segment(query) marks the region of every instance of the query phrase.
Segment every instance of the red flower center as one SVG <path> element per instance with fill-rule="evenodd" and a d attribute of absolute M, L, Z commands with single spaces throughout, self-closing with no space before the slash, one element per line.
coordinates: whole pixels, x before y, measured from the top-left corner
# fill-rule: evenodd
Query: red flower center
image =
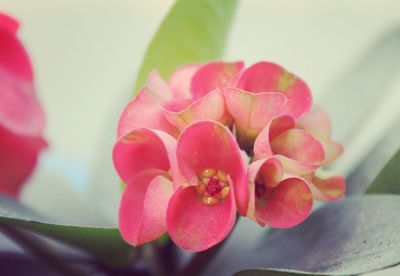
<path fill-rule="evenodd" d="M 223 171 L 212 168 L 208 168 L 203 170 L 199 177 L 200 183 L 195 187 L 195 191 L 202 203 L 206 205 L 211 206 L 215 205 L 223 201 L 228 195 L 230 191 L 229 183 L 229 176 Z"/>
<path fill-rule="evenodd" d="M 222 188 L 222 186 L 219 179 L 215 177 L 211 177 L 206 186 L 206 191 L 212 196 L 220 192 Z"/>
<path fill-rule="evenodd" d="M 257 197 L 261 197 L 265 194 L 267 189 L 266 188 L 264 183 L 262 182 L 256 182 L 255 185 L 255 192 Z"/>

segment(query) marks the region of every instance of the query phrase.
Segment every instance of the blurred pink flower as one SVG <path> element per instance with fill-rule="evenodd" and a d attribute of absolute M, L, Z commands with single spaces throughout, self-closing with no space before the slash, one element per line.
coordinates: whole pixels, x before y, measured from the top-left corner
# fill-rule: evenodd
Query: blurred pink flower
<path fill-rule="evenodd" d="M 39 153 L 43 148 L 47 146 L 46 142 L 43 138 L 43 134 L 45 123 L 45 116 L 36 95 L 34 87 L 34 80 L 32 67 L 28 56 L 23 45 L 17 36 L 17 32 L 19 25 L 14 19 L 4 14 L 0 14 L 0 153 L 0 191 L 14 197 L 18 196 L 23 184 L 31 174 L 36 164 Z"/>

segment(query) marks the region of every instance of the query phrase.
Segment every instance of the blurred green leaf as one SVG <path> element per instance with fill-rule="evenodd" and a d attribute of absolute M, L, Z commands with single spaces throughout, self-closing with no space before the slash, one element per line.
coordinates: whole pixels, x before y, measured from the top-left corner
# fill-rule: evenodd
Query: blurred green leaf
<path fill-rule="evenodd" d="M 234 231 L 233 236 L 229 239 L 220 252 L 205 271 L 205 275 L 231 275 L 240 271 L 249 270 L 260 270 L 257 275 L 287 275 L 305 274 L 352 275 L 364 273 L 389 267 L 400 263 L 400 238 L 399 234 L 400 224 L 400 195 L 364 195 L 362 196 L 349 197 L 341 201 L 328 204 L 313 212 L 307 220 L 297 227 L 276 231 L 267 237 L 263 229 L 259 228 L 260 235 L 247 229 L 238 229 L 248 231 Z M 240 275 L 253 275 L 244 273 Z"/>
<path fill-rule="evenodd" d="M 143 84 L 152 70 L 157 69 L 163 77 L 167 78 L 171 72 L 183 64 L 201 62 L 218 59 L 220 58 L 224 49 L 225 43 L 237 3 L 237 0 L 177 0 L 163 21 L 159 29 L 150 44 L 148 48 L 141 66 L 136 83 L 135 89 L 136 93 Z"/>
<path fill-rule="evenodd" d="M 400 150 L 399 149 L 395 155 L 392 158 L 385 166 L 372 183 L 367 189 L 365 193 L 375 193 L 396 194 L 400 194 Z"/>
<path fill-rule="evenodd" d="M 95 227 L 89 226 L 67 225 L 58 224 L 45 219 L 20 203 L 3 195 L 0 195 L 0 221 L 12 225 L 25 229 L 30 230 L 48 237 L 54 238 L 79 248 L 86 251 L 105 263 L 112 266 L 123 266 L 127 265 L 131 262 L 134 252 L 132 247 L 124 242 L 121 237 L 118 229 L 114 228 Z"/>

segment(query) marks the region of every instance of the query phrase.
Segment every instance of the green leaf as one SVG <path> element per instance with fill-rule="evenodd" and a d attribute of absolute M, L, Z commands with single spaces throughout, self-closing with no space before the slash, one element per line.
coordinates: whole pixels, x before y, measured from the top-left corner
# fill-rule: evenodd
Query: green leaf
<path fill-rule="evenodd" d="M 238 231 L 234 231 L 233 236 L 229 239 L 220 253 L 211 263 L 205 272 L 206 275 L 231 275 L 237 272 L 247 270 L 260 270 L 259 275 L 294 275 L 302 273 L 311 274 L 348 275 L 360 274 L 389 267 L 400 263 L 400 195 L 365 195 L 346 198 L 341 201 L 328 204 L 313 212 L 307 220 L 297 227 L 273 232 L 269 237 L 262 228 L 258 227 L 258 233 L 248 228 L 242 228 Z M 244 272 L 240 275 L 251 275 Z"/>
<path fill-rule="evenodd" d="M 396 194 L 400 194 L 400 150 L 399 149 L 395 155 L 392 158 L 385 166 L 369 187 L 367 188 L 366 193 L 377 193 Z"/>
<path fill-rule="evenodd" d="M 136 81 L 135 92 L 143 85 L 152 69 L 157 69 L 163 77 L 167 78 L 176 68 L 184 64 L 201 62 L 218 59 L 220 58 L 223 52 L 227 36 L 238 0 L 177 0 L 162 23 L 158 31 L 151 42 L 146 53 Z"/>
<path fill-rule="evenodd" d="M 0 221 L 12 225 L 54 238 L 84 250 L 96 257 L 107 265 L 116 266 L 123 266 L 127 265 L 131 262 L 134 252 L 132 247 L 124 242 L 121 237 L 118 229 L 114 228 L 94 227 L 88 226 L 66 225 L 55 223 L 45 219 L 31 210 L 14 200 L 0 194 Z"/>

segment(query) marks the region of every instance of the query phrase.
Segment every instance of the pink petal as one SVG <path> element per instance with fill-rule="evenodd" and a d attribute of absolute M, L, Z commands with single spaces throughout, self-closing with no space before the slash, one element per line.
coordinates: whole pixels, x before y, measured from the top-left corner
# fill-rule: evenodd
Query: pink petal
<path fill-rule="evenodd" d="M 293 74 L 276 64 L 268 62 L 259 62 L 246 69 L 239 78 L 237 87 L 241 89 L 253 92 L 282 92 L 289 99 L 286 113 L 296 118 L 305 113 L 310 109 L 312 102 L 311 92 L 305 82 Z"/>
<path fill-rule="evenodd" d="M 30 62 L 29 57 L 23 45 L 17 36 L 16 30 L 18 29 L 18 24 L 15 20 L 10 17 L 0 13 L 0 70 L 6 70 L 10 74 L 18 78 L 29 82 L 33 81 L 33 74 L 32 67 Z"/>
<path fill-rule="evenodd" d="M 257 176 L 261 176 L 265 180 L 265 184 L 270 187 L 276 187 L 282 179 L 284 173 L 283 166 L 277 158 L 273 157 L 271 158 L 258 160 L 250 164 L 248 170 L 248 177 L 250 182 L 254 182 L 256 180 Z"/>
<path fill-rule="evenodd" d="M 237 76 L 244 66 L 244 62 L 227 63 L 217 61 L 219 62 L 211 62 L 204 65 L 199 68 L 193 76 L 191 82 L 191 91 L 193 99 L 198 99 L 204 96 L 211 91 L 215 89 L 220 87 L 224 87 L 228 85 L 232 85 L 232 82 L 235 76 Z"/>
<path fill-rule="evenodd" d="M 276 154 L 276 155 L 273 156 L 278 159 L 282 164 L 285 170 L 285 172 L 296 175 L 300 175 L 303 176 L 314 172 L 322 165 L 319 163 L 311 163 L 300 161 L 286 157 L 286 156 Z"/>
<path fill-rule="evenodd" d="M 146 88 L 154 95 L 159 99 L 163 101 L 170 100 L 172 97 L 172 92 L 169 86 L 168 85 L 162 78 L 159 74 L 158 71 L 152 71 L 149 76 L 145 85 Z"/>
<path fill-rule="evenodd" d="M 242 144 L 252 144 L 255 138 L 268 123 L 275 117 L 281 114 L 286 101 L 286 99 L 281 93 L 260 93 L 256 94 L 234 88 L 226 88 L 224 91 L 224 95 L 228 111 L 233 117 L 239 137 L 238 138 Z"/>
<path fill-rule="evenodd" d="M 330 119 L 328 115 L 319 105 L 315 104 L 310 111 L 302 116 L 296 123 L 297 127 L 305 130 L 311 134 L 316 138 L 320 140 L 329 140 L 331 136 L 331 123 Z"/>
<path fill-rule="evenodd" d="M 346 187 L 346 182 L 344 177 L 340 175 L 337 175 L 319 170 L 316 174 L 312 177 L 310 186 L 315 198 L 322 201 L 333 201 L 342 199 L 345 195 Z"/>
<path fill-rule="evenodd" d="M 184 103 L 188 100 L 173 100 L 168 102 L 163 105 L 163 108 L 165 112 L 165 116 L 169 122 L 179 129 L 183 128 L 194 122 L 201 120 L 208 120 L 221 121 L 224 117 L 225 112 L 225 108 L 224 99 L 218 88 L 205 96 L 195 101 L 186 107 Z"/>
<path fill-rule="evenodd" d="M 313 200 L 311 191 L 304 179 L 296 177 L 289 177 L 280 182 L 278 186 L 272 189 L 266 203 L 255 207 L 255 215 L 258 221 L 262 225 L 267 225 L 274 228 L 287 228 L 295 226 L 304 221 L 311 212 L 313 204 Z M 254 187 L 252 192 L 254 194 Z"/>
<path fill-rule="evenodd" d="M 254 144 L 254 159 L 256 160 L 260 159 L 267 158 L 273 155 L 273 153 L 270 145 L 270 141 L 283 132 L 290 129 L 294 127 L 295 123 L 292 117 L 287 115 L 283 115 L 272 120 L 267 124 L 257 137 Z"/>
<path fill-rule="evenodd" d="M 295 127 L 295 123 L 294 118 L 288 115 L 284 115 L 273 119 L 270 126 L 269 135 L 269 140 L 273 140 L 275 137 L 284 132 Z"/>
<path fill-rule="evenodd" d="M 4 128 L 0 126 L 0 192 L 4 193 L 10 196 L 18 197 L 23 184 L 29 177 L 35 167 L 39 153 L 43 148 L 47 146 L 45 140 L 39 137 L 26 137 L 15 135 Z"/>
<path fill-rule="evenodd" d="M 175 98 L 191 98 L 190 86 L 192 77 L 193 75 L 197 70 L 200 66 L 199 64 L 188 64 L 190 65 L 185 65 L 177 69 L 171 76 L 168 82 L 169 85 Z"/>
<path fill-rule="evenodd" d="M 135 178 L 137 174 L 147 170 L 155 171 L 159 174 L 166 174 L 171 167 L 174 167 L 175 153 L 176 142 L 174 138 L 163 132 L 144 128 L 140 128 L 129 132 L 119 138 L 114 146 L 113 153 L 113 159 L 116 170 L 125 183 L 130 183 Z"/>
<path fill-rule="evenodd" d="M 193 187 L 187 187 L 176 190 L 169 202 L 167 213 L 167 226 L 169 235 L 176 245 L 190 252 L 196 252 L 205 250 L 221 242 L 231 231 L 236 219 L 236 211 L 234 197 L 232 192 L 223 202 L 213 206 L 204 205 L 198 198 Z"/>
<path fill-rule="evenodd" d="M 219 123 L 214 121 L 201 121 L 191 125 L 184 129 L 179 138 L 177 144 L 177 154 L 178 166 L 183 176 L 187 179 L 189 184 L 194 185 L 198 184 L 198 176 L 205 168 L 213 168 L 224 171 L 231 177 L 234 187 L 236 199 L 236 203 L 241 214 L 246 214 L 248 203 L 248 186 L 246 174 L 246 167 L 241 152 L 235 139 L 231 132 L 226 127 Z"/>
<path fill-rule="evenodd" d="M 138 177 L 126 186 L 122 196 L 119 212 L 119 228 L 123 239 L 131 245 L 136 246 L 156 239 L 162 235 L 166 230 L 166 212 L 169 200 L 173 191 L 172 182 L 163 176 L 157 176 L 151 179 Z"/>
<path fill-rule="evenodd" d="M 0 108 L 0 125 L 19 135 L 34 137 L 38 137 L 42 135 L 45 124 L 45 117 L 43 111 L 35 94 L 33 79 L 33 72 L 29 57 L 17 35 L 18 22 L 4 14 L 0 14 Z"/>
<path fill-rule="evenodd" d="M 265 180 L 265 184 L 272 188 L 277 186 L 282 179 L 283 175 L 283 168 L 281 164 L 278 159 L 273 157 L 271 158 L 258 160 L 250 164 L 248 168 L 248 177 L 249 181 L 250 193 L 249 207 L 247 211 L 247 217 L 257 222 L 258 222 L 255 213 L 255 206 L 256 201 L 255 188 L 255 182 L 258 176 L 263 176 L 261 177 Z"/>
<path fill-rule="evenodd" d="M 0 126 L 3 126 L 16 134 L 25 136 L 38 137 L 42 135 L 45 125 L 45 116 L 40 104 L 35 94 L 33 83 L 21 78 L 18 76 L 10 74 L 12 72 L 7 70 L 9 68 L 0 67 Z"/>
<path fill-rule="evenodd" d="M 270 130 L 271 122 L 266 125 L 264 129 L 260 132 L 256 139 L 254 143 L 254 159 L 257 160 L 271 157 L 273 154 L 270 144 L 269 134 Z"/>
<path fill-rule="evenodd" d="M 326 157 L 326 161 L 325 161 L 324 165 L 330 164 L 331 163 L 341 156 L 344 151 L 343 146 L 340 144 L 330 140 L 328 141 L 323 141 L 322 144 L 323 145 Z"/>
<path fill-rule="evenodd" d="M 324 150 L 322 144 L 311 135 L 305 131 L 300 129 L 290 129 L 280 134 L 271 141 L 271 146 L 273 153 L 278 155 L 282 155 L 291 159 L 312 164 L 317 164 L 321 165 L 325 161 L 325 157 Z"/>
<path fill-rule="evenodd" d="M 17 31 L 19 27 L 19 23 L 13 18 L 5 14 L 0 12 L 0 29 L 5 29 L 11 32 L 15 32 Z"/>
<path fill-rule="evenodd" d="M 323 145 L 326 157 L 325 164 L 329 164 L 338 158 L 343 152 L 343 147 L 339 144 L 331 140 L 331 122 L 329 117 L 327 113 L 318 105 L 314 105 L 312 109 L 298 120 L 296 123 L 297 127 L 305 130 L 319 140 L 320 140 Z"/>
<path fill-rule="evenodd" d="M 163 111 L 161 107 L 161 100 L 154 94 L 146 88 L 142 88 L 142 89 L 136 97 L 136 98 L 129 102 L 125 108 L 123 112 L 119 121 L 118 128 L 118 137 L 125 134 L 133 129 L 143 127 L 151 128 L 161 130 L 166 132 L 173 136 L 178 136 L 178 130 L 172 125 L 168 121 L 164 116 Z"/>

